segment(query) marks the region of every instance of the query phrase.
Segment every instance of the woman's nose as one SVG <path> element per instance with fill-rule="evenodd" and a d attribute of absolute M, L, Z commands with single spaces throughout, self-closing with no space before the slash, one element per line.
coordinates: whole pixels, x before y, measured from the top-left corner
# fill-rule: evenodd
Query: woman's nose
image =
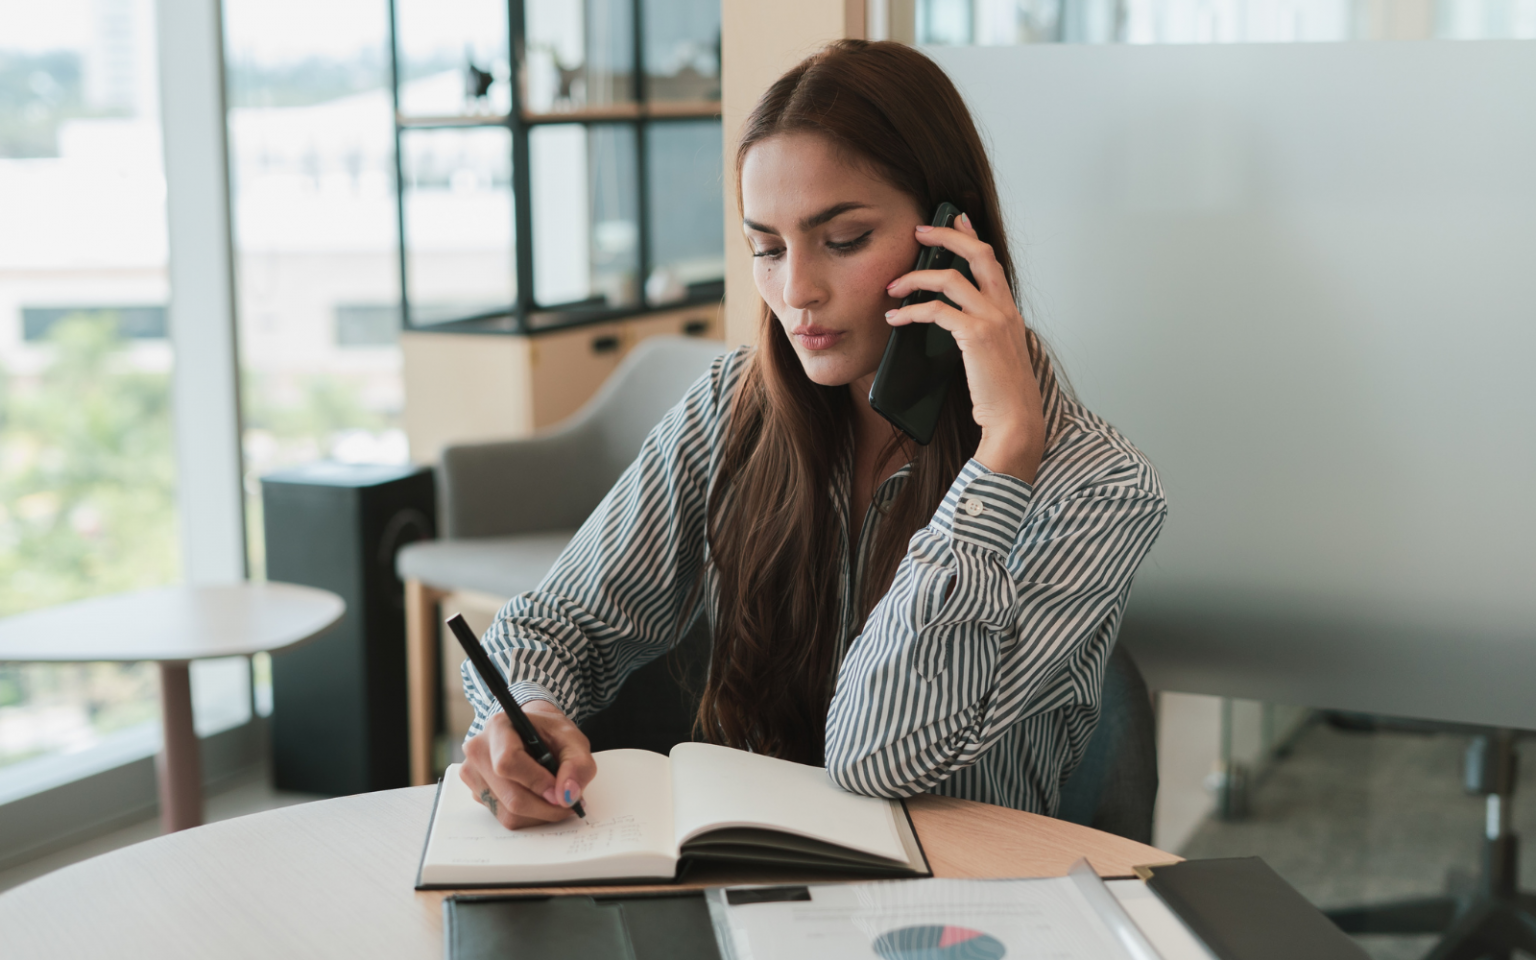
<path fill-rule="evenodd" d="M 808 257 L 792 253 L 786 254 L 786 267 L 783 290 L 784 301 L 788 307 L 800 310 L 811 309 L 826 302 L 828 291 L 815 265 Z"/>

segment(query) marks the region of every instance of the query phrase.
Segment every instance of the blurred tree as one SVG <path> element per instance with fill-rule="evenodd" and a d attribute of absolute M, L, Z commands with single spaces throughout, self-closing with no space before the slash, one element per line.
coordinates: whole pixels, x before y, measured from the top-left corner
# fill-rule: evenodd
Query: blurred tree
<path fill-rule="evenodd" d="M 395 425 L 390 417 L 368 408 L 362 400 L 363 378 L 331 373 L 275 374 L 246 368 L 242 374 L 242 411 L 246 430 L 267 432 L 284 445 L 303 445 L 306 450 L 303 456 L 284 458 L 295 462 L 329 456 L 330 444 L 338 432 L 354 429 L 376 431 Z"/>
<path fill-rule="evenodd" d="M 20 383 L 14 376 L 0 382 L 0 616 L 94 595 L 169 583 L 179 577 L 169 374 L 134 371 L 127 366 L 115 315 L 107 312 L 72 315 L 56 325 L 48 336 L 55 355 L 35 383 Z"/>

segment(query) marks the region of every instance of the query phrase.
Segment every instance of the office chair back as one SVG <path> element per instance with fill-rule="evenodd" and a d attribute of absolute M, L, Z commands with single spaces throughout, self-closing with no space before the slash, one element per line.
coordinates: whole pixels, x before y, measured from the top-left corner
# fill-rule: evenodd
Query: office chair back
<path fill-rule="evenodd" d="M 602 451 L 603 461 L 593 467 L 601 472 L 604 494 L 636 457 L 646 436 L 681 398 L 684 391 L 712 366 L 714 359 L 728 350 L 727 345 L 717 340 L 677 337 L 654 337 L 638 343 L 596 394 L 566 422 L 565 430 L 593 432 L 595 449 Z"/>
<path fill-rule="evenodd" d="M 547 531 L 573 530 L 581 524 L 637 455 L 645 437 L 727 347 L 721 341 L 679 337 L 652 337 L 637 345 L 585 406 L 553 429 L 529 438 L 510 441 L 453 445 L 441 452 L 440 533 L 448 539 L 503 537 Z"/>
<path fill-rule="evenodd" d="M 1152 843 L 1153 814 L 1158 784 L 1154 715 L 1148 689 L 1131 655 L 1117 642 L 1106 667 L 1100 719 L 1082 760 L 1063 786 L 1057 818 L 1099 829 L 1144 843 Z"/>

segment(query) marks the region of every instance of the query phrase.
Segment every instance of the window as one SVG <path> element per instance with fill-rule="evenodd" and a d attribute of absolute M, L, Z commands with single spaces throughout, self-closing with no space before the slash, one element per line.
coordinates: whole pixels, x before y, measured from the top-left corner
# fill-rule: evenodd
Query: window
<path fill-rule="evenodd" d="M 150 3 L 114 0 L 90 5 L 9 5 L 0 12 L 0 211 L 0 450 L 0 616 L 97 594 L 167 583 L 179 575 L 169 391 L 172 354 L 165 336 L 166 244 Z M 83 752 L 119 736 L 156 738 L 157 699 L 154 665 L 0 665 L 0 784 L 55 755 Z"/>
<path fill-rule="evenodd" d="M 504 0 L 396 0 L 394 28 L 396 127 L 400 161 L 401 293 L 406 328 L 452 323 L 519 331 L 555 328 L 669 306 L 718 300 L 723 292 L 723 211 L 720 191 L 697 188 L 721 177 L 719 4 L 702 0 L 557 0 L 535 4 L 509 4 Z"/>
<path fill-rule="evenodd" d="M 140 339 L 161 340 L 167 338 L 166 309 L 162 305 L 115 306 L 98 304 L 90 305 L 36 307 L 21 307 L 22 340 L 32 342 L 46 342 L 51 340 L 59 324 L 74 318 L 91 318 L 108 327 L 118 340 Z"/>
<path fill-rule="evenodd" d="M 404 463 L 408 454 L 400 421 L 402 406 L 394 142 L 389 74 L 387 3 L 376 0 L 223 0 L 230 156 L 249 548 L 253 576 L 265 570 L 259 477 L 278 468 L 323 458 L 353 462 Z M 444 295 L 460 291 L 449 277 Z"/>
<path fill-rule="evenodd" d="M 1381 0 L 1372 3 L 1359 0 L 916 0 L 912 24 L 886 23 L 897 7 L 891 0 L 873 0 L 871 22 L 881 24 L 881 36 L 915 38 L 916 43 L 950 45 L 1003 45 L 1044 42 L 1083 43 L 1204 43 L 1330 41 L 1401 39 L 1505 39 L 1536 38 L 1536 0 Z"/>

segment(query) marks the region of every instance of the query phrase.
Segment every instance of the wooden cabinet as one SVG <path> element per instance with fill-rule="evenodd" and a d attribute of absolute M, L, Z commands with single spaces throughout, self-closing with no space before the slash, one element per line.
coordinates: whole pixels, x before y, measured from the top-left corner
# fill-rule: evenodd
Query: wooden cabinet
<path fill-rule="evenodd" d="M 404 419 L 414 462 L 434 463 L 445 444 L 526 436 L 560 422 L 585 404 L 638 341 L 657 335 L 684 335 L 721 339 L 723 330 L 718 303 L 531 335 L 452 332 L 408 331 L 401 334 L 406 398 Z"/>

